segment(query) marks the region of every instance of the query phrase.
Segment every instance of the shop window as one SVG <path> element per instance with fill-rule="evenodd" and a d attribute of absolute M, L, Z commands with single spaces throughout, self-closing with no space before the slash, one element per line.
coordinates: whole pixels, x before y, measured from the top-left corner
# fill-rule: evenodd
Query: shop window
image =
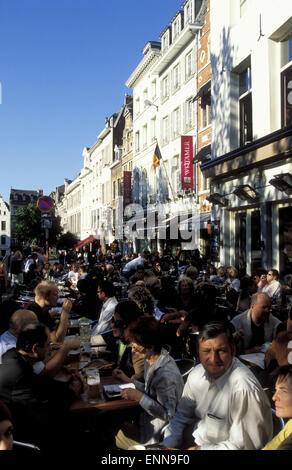
<path fill-rule="evenodd" d="M 286 278 L 284 277 L 288 275 L 292 276 L 292 207 L 279 208 L 279 239 L 280 243 L 279 247 L 280 251 L 280 275 L 284 280 L 285 284 L 292 286 L 291 277 L 289 281 L 289 276 Z"/>
<path fill-rule="evenodd" d="M 288 126 L 292 124 L 292 65 L 281 73 L 281 92 L 282 100 L 281 98 L 282 122 L 282 127 Z"/>

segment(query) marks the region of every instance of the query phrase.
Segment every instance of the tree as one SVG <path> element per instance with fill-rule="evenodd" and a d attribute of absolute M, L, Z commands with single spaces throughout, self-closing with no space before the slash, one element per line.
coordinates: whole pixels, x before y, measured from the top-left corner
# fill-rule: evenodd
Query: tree
<path fill-rule="evenodd" d="M 56 244 L 56 248 L 59 250 L 64 250 L 68 251 L 70 249 L 75 247 L 78 242 L 78 238 L 73 234 L 71 232 L 67 232 L 65 233 L 60 235 L 57 240 Z"/>
<path fill-rule="evenodd" d="M 42 213 L 35 202 L 31 202 L 26 206 L 19 209 L 16 214 L 16 236 L 19 242 L 21 242 L 25 245 L 29 245 L 33 242 L 35 242 L 40 246 L 45 246 L 45 231 L 42 227 Z M 50 211 L 50 216 L 52 223 L 52 227 L 49 231 L 49 246 L 55 246 L 58 236 L 63 232 L 60 223 L 60 218 L 55 216 L 54 211 Z"/>

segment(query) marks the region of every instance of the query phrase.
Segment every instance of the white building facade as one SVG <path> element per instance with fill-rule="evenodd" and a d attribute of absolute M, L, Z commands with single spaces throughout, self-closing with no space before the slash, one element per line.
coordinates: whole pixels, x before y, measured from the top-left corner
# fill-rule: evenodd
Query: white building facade
<path fill-rule="evenodd" d="M 211 0 L 212 121 L 212 159 L 200 165 L 204 175 L 208 179 L 211 190 L 212 218 L 217 234 L 218 264 L 235 266 L 249 275 L 261 268 L 268 269 L 277 268 L 283 276 L 292 272 L 292 127 L 292 13 L 290 0 L 281 0 L 277 5 L 271 0 Z"/>
<path fill-rule="evenodd" d="M 140 216 L 140 220 L 146 217 L 146 206 L 149 212 L 158 212 L 153 225 L 145 224 L 145 230 L 139 225 L 144 237 L 136 247 L 137 251 L 143 248 L 160 249 L 166 244 L 173 249 L 181 248 L 185 245 L 180 237 L 172 239 L 169 232 L 170 221 L 180 214 L 190 215 L 198 210 L 198 187 L 195 173 L 193 189 L 182 190 L 181 181 L 181 136 L 192 136 L 193 154 L 196 152 L 198 135 L 197 111 L 198 112 L 196 97 L 198 85 L 197 56 L 200 32 L 204 24 L 203 12 L 206 2 L 189 0 L 182 5 L 161 34 L 161 42 L 148 42 L 143 50 L 143 58 L 126 83 L 133 91 L 134 118 L 133 123 L 134 146 L 133 155 L 133 201 L 143 207 L 144 211 Z M 158 143 L 161 154 L 160 166 L 155 171 L 153 165 L 153 156 Z M 191 171 L 196 172 L 193 165 Z"/>

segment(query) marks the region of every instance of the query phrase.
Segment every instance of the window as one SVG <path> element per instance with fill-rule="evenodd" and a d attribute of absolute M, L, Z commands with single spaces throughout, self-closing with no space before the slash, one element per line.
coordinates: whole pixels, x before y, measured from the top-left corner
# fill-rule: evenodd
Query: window
<path fill-rule="evenodd" d="M 1 236 L 1 244 L 4 245 L 6 244 L 6 236 Z"/>
<path fill-rule="evenodd" d="M 157 94 L 157 84 L 156 80 L 153 80 L 151 85 L 151 89 L 152 99 L 153 100 L 156 98 Z"/>
<path fill-rule="evenodd" d="M 194 104 L 192 100 L 187 100 L 185 104 L 185 130 L 188 130 L 192 128 L 194 124 Z"/>
<path fill-rule="evenodd" d="M 202 115 L 202 119 L 201 124 L 202 128 L 208 127 L 211 123 L 211 105 L 206 103 L 204 103 L 204 106 L 201 106 Z"/>
<path fill-rule="evenodd" d="M 144 149 L 147 145 L 147 132 L 148 134 L 147 124 L 143 126 L 143 147 Z"/>
<path fill-rule="evenodd" d="M 162 81 L 161 98 L 163 100 L 165 100 L 169 95 L 169 83 L 168 76 L 166 76 Z"/>
<path fill-rule="evenodd" d="M 138 132 L 140 131 L 136 132 L 135 137 L 135 151 L 138 152 L 140 151 L 140 132 Z"/>
<path fill-rule="evenodd" d="M 291 125 L 292 121 L 292 66 L 282 72 L 281 77 L 281 93 L 282 97 L 281 101 L 282 119 L 282 127 L 286 126 Z"/>
<path fill-rule="evenodd" d="M 253 136 L 252 123 L 252 95 L 251 91 L 252 83 L 251 69 L 252 68 L 248 67 L 240 73 L 239 78 L 239 105 L 240 127 L 240 146 L 244 145 L 252 141 Z"/>
<path fill-rule="evenodd" d="M 145 101 L 149 100 L 148 99 L 148 89 L 145 89 L 143 93 L 144 106 L 144 110 L 147 106 L 147 104 L 145 104 Z"/>
<path fill-rule="evenodd" d="M 179 107 L 173 111 L 173 116 L 172 129 L 172 133 L 174 139 L 180 135 L 180 109 Z"/>
<path fill-rule="evenodd" d="M 162 38 L 162 52 L 164 52 L 168 49 L 169 45 L 169 31 L 167 31 L 167 32 Z"/>
<path fill-rule="evenodd" d="M 174 157 L 173 157 L 171 161 L 171 172 L 172 186 L 175 193 L 180 189 L 180 176 L 179 161 L 179 157 L 178 155 Z"/>
<path fill-rule="evenodd" d="M 117 198 L 116 197 L 116 181 L 114 181 L 113 184 L 113 199 Z"/>
<path fill-rule="evenodd" d="M 135 102 L 136 108 L 135 113 L 137 117 L 140 113 L 140 98 L 137 98 Z"/>
<path fill-rule="evenodd" d="M 180 18 L 178 18 L 174 21 L 173 26 L 173 40 L 175 40 L 178 36 L 180 33 Z"/>
<path fill-rule="evenodd" d="M 151 142 L 155 141 L 156 139 L 156 117 L 154 117 L 151 121 L 150 125 L 151 125 L 150 129 L 151 135 Z"/>
<path fill-rule="evenodd" d="M 167 116 L 165 116 L 162 121 L 162 144 L 164 145 L 168 143 L 169 139 L 169 117 Z"/>
<path fill-rule="evenodd" d="M 286 126 L 291 125 L 292 121 L 292 37 L 290 40 L 286 41 L 281 44 L 281 63 L 283 67 L 281 73 L 281 113 L 282 127 Z"/>
<path fill-rule="evenodd" d="M 193 72 L 193 56 L 192 51 L 188 53 L 185 58 L 185 78 L 186 80 L 192 76 Z"/>
<path fill-rule="evenodd" d="M 6 231 L 6 221 L 1 221 L 1 229 L 2 231 Z"/>
<path fill-rule="evenodd" d="M 180 84 L 180 67 L 178 63 L 174 68 L 173 70 L 172 77 L 172 85 L 173 91 L 175 91 L 179 88 Z"/>
<path fill-rule="evenodd" d="M 191 24 L 193 20 L 192 19 L 192 1 L 191 1 L 186 5 L 185 14 L 185 20 L 186 24 Z"/>

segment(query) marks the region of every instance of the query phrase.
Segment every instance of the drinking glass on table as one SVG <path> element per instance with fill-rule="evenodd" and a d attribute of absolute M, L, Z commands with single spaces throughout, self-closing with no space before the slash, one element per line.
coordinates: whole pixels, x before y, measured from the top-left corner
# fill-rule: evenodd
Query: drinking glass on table
<path fill-rule="evenodd" d="M 101 386 L 99 370 L 98 368 L 89 368 L 87 369 L 86 370 L 87 383 L 88 393 L 88 402 L 94 404 L 98 402 L 101 398 Z"/>
<path fill-rule="evenodd" d="M 80 339 L 82 343 L 86 343 L 90 342 L 91 336 L 91 326 L 89 322 L 81 322 L 79 326 L 80 328 Z"/>

